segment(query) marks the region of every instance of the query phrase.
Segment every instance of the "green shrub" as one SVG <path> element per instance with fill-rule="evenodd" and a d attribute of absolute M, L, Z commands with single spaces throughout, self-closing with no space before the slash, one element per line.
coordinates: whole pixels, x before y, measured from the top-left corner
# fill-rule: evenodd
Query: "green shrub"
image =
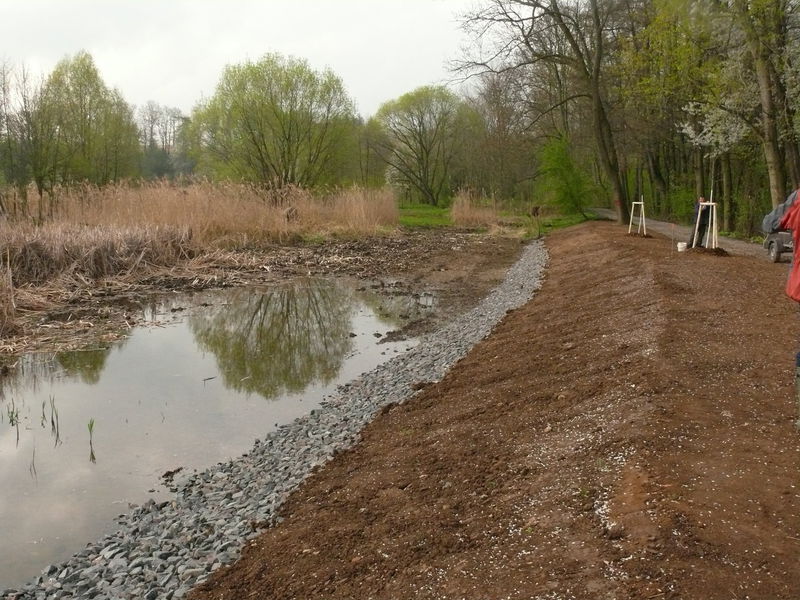
<path fill-rule="evenodd" d="M 586 208 L 591 202 L 595 189 L 588 174 L 579 167 L 571 155 L 569 144 L 565 138 L 561 137 L 547 142 L 540 151 L 538 156 L 540 165 L 540 196 L 551 204 L 557 206 L 563 214 L 579 214 L 585 217 Z"/>

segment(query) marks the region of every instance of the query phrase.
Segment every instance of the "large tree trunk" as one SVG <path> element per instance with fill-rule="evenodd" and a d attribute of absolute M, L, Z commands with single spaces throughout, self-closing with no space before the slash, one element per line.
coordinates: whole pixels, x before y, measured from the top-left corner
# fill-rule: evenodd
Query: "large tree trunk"
<path fill-rule="evenodd" d="M 599 113 L 595 115 L 595 131 L 598 142 L 598 149 L 601 165 L 612 186 L 612 199 L 617 211 L 618 221 L 623 224 L 628 222 L 630 216 L 627 195 L 616 151 L 613 145 L 613 135 L 604 111 L 602 107 L 594 109 Z"/>
<path fill-rule="evenodd" d="M 781 0 L 774 8 L 774 34 L 770 44 L 773 54 L 772 59 L 768 61 L 779 117 L 779 126 L 781 131 L 784 148 L 788 174 L 793 188 L 800 186 L 800 143 L 794 126 L 796 110 L 787 93 L 785 81 L 782 75 L 792 70 L 793 64 L 791 53 L 787 51 L 789 36 L 788 10 L 789 6 L 787 0 Z"/>
<path fill-rule="evenodd" d="M 604 33 L 598 0 L 589 0 L 592 20 L 590 37 L 592 44 L 579 43 L 577 36 L 583 35 L 573 30 L 574 22 L 567 13 L 562 12 L 557 2 L 551 1 L 547 11 L 561 31 L 574 54 L 576 73 L 583 81 L 591 98 L 594 136 L 597 145 L 600 164 L 612 187 L 612 199 L 617 210 L 618 220 L 622 223 L 627 222 L 630 214 L 627 200 L 627 196 L 610 123 L 603 100 L 601 88 L 601 71 L 604 52 Z"/>
<path fill-rule="evenodd" d="M 763 147 L 769 177 L 771 201 L 773 208 L 778 206 L 786 197 L 785 174 L 783 159 L 780 149 L 777 122 L 775 116 L 774 91 L 766 59 L 758 49 L 753 51 L 762 109 Z"/>
<path fill-rule="evenodd" d="M 619 222 L 623 224 L 628 222 L 630 215 L 627 194 L 627 190 L 621 170 L 612 129 L 602 96 L 600 82 L 604 40 L 603 33 L 602 21 L 597 0 L 591 0 L 592 18 L 594 26 L 593 34 L 595 45 L 593 59 L 591 63 L 591 75 L 590 79 L 595 117 L 595 125 L 600 143 L 601 161 L 612 184 L 613 200 L 617 208 Z"/>
<path fill-rule="evenodd" d="M 788 99 L 785 87 L 774 65 L 770 61 L 768 65 L 770 69 L 771 79 L 774 85 L 775 98 L 780 117 L 780 128 L 782 135 L 788 174 L 793 188 L 800 186 L 800 149 L 793 124 L 795 112 L 793 105 Z"/>
<path fill-rule="evenodd" d="M 762 129 L 762 143 L 769 179 L 772 206 L 775 207 L 784 200 L 786 193 L 785 181 L 786 173 L 781 150 L 777 114 L 777 104 L 776 83 L 772 76 L 772 69 L 770 63 L 770 48 L 764 36 L 774 37 L 775 31 L 768 26 L 766 31 L 761 31 L 754 20 L 749 4 L 744 0 L 739 0 L 734 4 L 738 19 L 744 31 L 750 53 L 753 59 L 760 96 Z M 773 38 L 769 43 L 775 43 Z"/>

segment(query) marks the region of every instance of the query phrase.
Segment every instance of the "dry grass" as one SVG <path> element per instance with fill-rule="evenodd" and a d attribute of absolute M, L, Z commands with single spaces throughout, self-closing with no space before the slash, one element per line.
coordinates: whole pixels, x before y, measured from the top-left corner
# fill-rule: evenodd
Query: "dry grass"
<path fill-rule="evenodd" d="M 15 309 L 14 290 L 12 283 L 11 269 L 7 265 L 0 268 L 0 336 L 8 335 L 13 332 L 14 326 Z"/>
<path fill-rule="evenodd" d="M 37 227 L 30 225 L 0 225 L 0 247 L 5 267 L 9 271 L 15 286 L 31 284 L 39 285 L 63 275 L 92 280 L 131 272 L 141 265 L 167 266 L 196 254 L 196 248 L 192 242 L 188 228 L 157 226 L 123 227 L 82 226 L 66 223 L 54 223 Z"/>
<path fill-rule="evenodd" d="M 293 187 L 271 190 L 243 184 L 220 183 L 197 183 L 187 186 L 177 186 L 164 181 L 136 186 L 124 184 L 104 187 L 84 186 L 56 190 L 51 208 L 49 199 L 42 211 L 52 222 L 120 227 L 161 226 L 189 228 L 195 241 L 205 245 L 246 244 L 261 240 L 282 241 L 300 235 L 342 233 L 373 233 L 378 227 L 395 225 L 399 218 L 393 194 L 386 190 L 368 190 L 353 188 L 318 197 L 308 191 Z M 39 208 L 34 200 L 28 210 L 29 215 L 39 215 Z"/>
<path fill-rule="evenodd" d="M 474 227 L 491 227 L 496 225 L 499 221 L 499 212 L 493 201 L 482 197 L 471 190 L 459 190 L 455 198 L 451 207 L 451 219 L 456 226 L 473 228 Z"/>
<path fill-rule="evenodd" d="M 399 216 L 394 196 L 387 190 L 348 189 L 320 198 L 302 189 L 265 190 L 246 185 L 200 183 L 180 187 L 167 183 L 154 183 L 140 186 L 121 185 L 98 188 L 93 186 L 59 189 L 41 206 L 33 199 L 27 208 L 27 215 L 46 215 L 45 224 L 34 225 L 30 217 L 0 224 L 0 252 L 16 286 L 27 284 L 39 285 L 63 275 L 91 280 L 131 273 L 142 266 L 167 266 L 214 250 L 252 247 L 265 242 L 280 242 L 307 235 L 368 234 L 396 224 Z"/>
<path fill-rule="evenodd" d="M 5 195 L 6 206 L 12 205 L 11 216 L 0 216 L 0 339 L 20 334 L 22 318 L 73 299 L 84 292 L 90 296 L 101 279 L 105 290 L 127 287 L 150 277 L 178 274 L 201 282 L 208 269 L 248 267 L 259 253 L 259 246 L 310 236 L 370 235 L 398 224 L 399 214 L 393 194 L 386 190 L 347 189 L 321 197 L 300 189 L 265 190 L 246 185 L 197 183 L 183 187 L 161 182 L 138 186 L 122 185 L 104 187 L 84 186 L 59 189 L 42 200 L 30 189 L 27 203 L 16 189 Z M 0 342 L 0 354 L 11 350 Z"/>

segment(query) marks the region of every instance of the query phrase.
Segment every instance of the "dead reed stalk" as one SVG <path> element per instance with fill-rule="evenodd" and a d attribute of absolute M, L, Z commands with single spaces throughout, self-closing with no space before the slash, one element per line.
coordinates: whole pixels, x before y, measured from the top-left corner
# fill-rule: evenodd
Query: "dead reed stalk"
<path fill-rule="evenodd" d="M 325 234 L 333 232 L 370 233 L 381 227 L 394 226 L 399 219 L 393 194 L 387 190 L 344 189 L 321 197 L 301 188 L 289 186 L 276 190 L 245 184 L 200 182 L 185 186 L 176 185 L 169 182 L 154 182 L 136 186 L 127 184 L 110 185 L 102 188 L 88 185 L 56 189 L 51 198 L 43 199 L 48 204 L 43 214 L 52 214 L 51 222 L 120 227 L 151 225 L 190 228 L 195 241 L 201 244 L 229 247 L 261 240 L 280 241 L 308 234 Z M 28 215 L 39 214 L 38 198 L 30 202 Z"/>
<path fill-rule="evenodd" d="M 10 267 L 7 262 L 0 265 L 0 336 L 7 335 L 13 331 L 14 327 L 14 320 L 16 309 L 13 284 Z"/>
<path fill-rule="evenodd" d="M 51 196 L 30 201 L 27 214 L 0 224 L 0 249 L 15 286 L 38 285 L 62 276 L 91 281 L 111 276 L 126 275 L 146 266 L 167 266 L 220 249 L 238 249 L 256 247 L 262 243 L 282 242 L 307 235 L 372 234 L 397 223 L 399 217 L 394 195 L 388 190 L 345 189 L 320 198 L 301 188 L 288 187 L 278 190 L 267 190 L 243 184 L 201 182 L 186 186 L 157 182 L 139 185 L 119 184 L 100 188 L 89 185 L 56 189 Z M 33 217 L 40 214 L 49 215 L 47 223 L 34 225 Z M 47 210 L 39 210 L 38 202 L 47 202 Z"/>
<path fill-rule="evenodd" d="M 456 226 L 469 228 L 482 227 L 489 227 L 498 223 L 499 219 L 499 213 L 492 200 L 483 197 L 472 190 L 468 189 L 461 189 L 457 193 L 455 198 L 451 206 L 451 219 Z"/>

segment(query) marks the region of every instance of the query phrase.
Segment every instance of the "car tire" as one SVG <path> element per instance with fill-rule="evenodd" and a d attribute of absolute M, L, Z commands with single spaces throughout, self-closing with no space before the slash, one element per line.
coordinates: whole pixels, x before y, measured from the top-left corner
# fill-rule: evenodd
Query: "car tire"
<path fill-rule="evenodd" d="M 774 263 L 778 263 L 780 261 L 781 255 L 777 242 L 770 242 L 768 250 L 769 260 Z"/>

